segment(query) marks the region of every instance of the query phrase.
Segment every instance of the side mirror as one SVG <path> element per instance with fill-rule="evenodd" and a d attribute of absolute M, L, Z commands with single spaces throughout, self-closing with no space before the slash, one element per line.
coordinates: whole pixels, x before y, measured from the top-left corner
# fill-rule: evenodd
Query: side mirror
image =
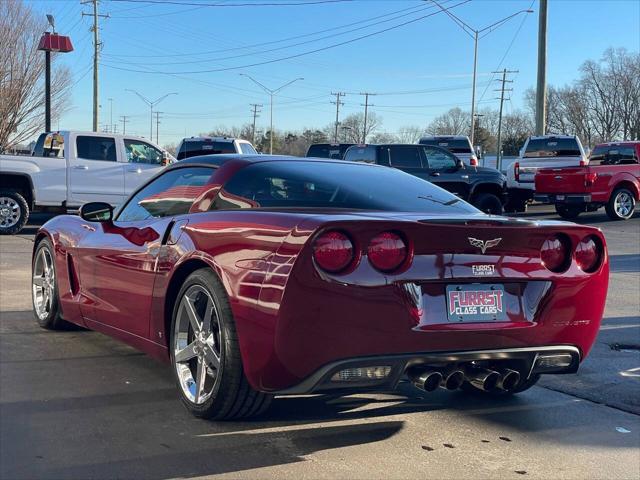
<path fill-rule="evenodd" d="M 460 158 L 456 158 L 455 162 L 456 164 L 456 169 L 462 169 L 464 168 L 464 164 L 462 160 Z"/>
<path fill-rule="evenodd" d="M 169 153 L 165 151 L 162 152 L 162 157 L 161 164 L 162 166 L 166 166 L 170 164 L 171 163 L 171 159 Z"/>
<path fill-rule="evenodd" d="M 113 206 L 105 202 L 89 202 L 81 206 L 80 211 L 80 217 L 86 221 L 95 222 L 111 222 L 113 218 Z"/>

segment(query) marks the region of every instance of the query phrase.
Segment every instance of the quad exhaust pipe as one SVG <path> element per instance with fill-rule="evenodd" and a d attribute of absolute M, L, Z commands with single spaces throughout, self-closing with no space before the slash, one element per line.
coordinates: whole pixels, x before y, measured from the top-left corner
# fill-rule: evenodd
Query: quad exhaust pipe
<path fill-rule="evenodd" d="M 418 388 L 427 392 L 431 392 L 435 390 L 439 387 L 449 390 L 458 390 L 466 380 L 468 382 L 478 389 L 489 392 L 498 390 L 511 391 L 516 388 L 520 381 L 520 374 L 518 371 L 506 368 L 498 371 L 479 367 L 472 367 L 465 371 L 457 369 L 441 371 L 440 370 L 428 369 L 417 371 L 409 375 L 413 385 Z"/>

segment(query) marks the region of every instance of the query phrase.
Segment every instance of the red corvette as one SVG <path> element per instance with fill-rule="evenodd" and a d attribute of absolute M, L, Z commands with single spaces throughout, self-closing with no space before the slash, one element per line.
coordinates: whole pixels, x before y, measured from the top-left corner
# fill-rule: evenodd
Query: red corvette
<path fill-rule="evenodd" d="M 575 373 L 594 342 L 603 315 L 609 271 L 605 240 L 599 229 L 560 222 L 543 222 L 487 216 L 446 191 L 399 170 L 368 164 L 284 157 L 216 155 L 192 158 L 169 167 L 134 193 L 116 213 L 108 203 L 84 204 L 80 216 L 60 216 L 46 223 L 36 235 L 33 257 L 33 308 L 40 326 L 55 329 L 69 322 L 110 335 L 171 364 L 183 403 L 197 416 L 220 419 L 239 418 L 264 412 L 273 395 L 390 389 L 406 376 L 418 388 L 429 391 L 439 387 L 501 395 L 523 391 L 534 385 L 542 373 Z"/>

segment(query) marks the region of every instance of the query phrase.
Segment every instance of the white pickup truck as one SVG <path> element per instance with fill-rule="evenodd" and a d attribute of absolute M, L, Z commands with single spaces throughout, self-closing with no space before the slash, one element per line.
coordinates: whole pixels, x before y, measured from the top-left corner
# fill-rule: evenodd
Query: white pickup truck
<path fill-rule="evenodd" d="M 528 138 L 520 151 L 519 158 L 507 168 L 507 189 L 509 198 L 505 208 L 507 212 L 521 212 L 526 210 L 526 206 L 534 198 L 535 182 L 535 176 L 538 169 L 545 168 L 579 166 L 588 164 L 588 158 L 578 136 L 546 135 L 544 136 L 532 136 Z"/>
<path fill-rule="evenodd" d="M 38 140 L 32 156 L 20 156 L 0 155 L 0 234 L 15 234 L 23 228 L 31 211 L 65 211 L 78 209 L 83 203 L 91 201 L 104 201 L 116 206 L 123 202 L 132 191 L 175 159 L 160 148 L 146 140 L 132 136 L 90 132 L 61 131 L 59 132 L 42 134 Z"/>

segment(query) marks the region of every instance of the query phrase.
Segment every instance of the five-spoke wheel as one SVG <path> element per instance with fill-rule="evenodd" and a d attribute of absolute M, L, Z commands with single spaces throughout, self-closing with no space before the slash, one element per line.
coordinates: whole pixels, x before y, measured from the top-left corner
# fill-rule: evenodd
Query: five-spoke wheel
<path fill-rule="evenodd" d="M 51 242 L 47 238 L 43 238 L 38 244 L 33 257 L 32 272 L 32 294 L 33 312 L 36 320 L 41 327 L 51 329 L 57 329 L 66 328 L 70 325 L 62 319 L 60 312 L 54 252 Z"/>

